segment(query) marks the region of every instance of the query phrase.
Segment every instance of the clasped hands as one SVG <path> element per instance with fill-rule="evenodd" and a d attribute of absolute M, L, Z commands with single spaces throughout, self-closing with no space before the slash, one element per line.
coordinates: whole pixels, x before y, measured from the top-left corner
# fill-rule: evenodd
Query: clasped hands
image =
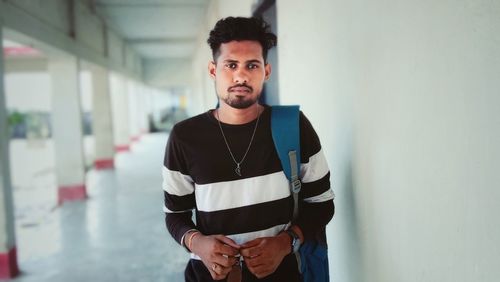
<path fill-rule="evenodd" d="M 276 270 L 283 259 L 291 250 L 289 236 L 283 232 L 275 236 L 258 238 L 239 245 L 229 238 L 223 235 L 210 235 L 206 236 L 202 235 L 197 236 L 190 243 L 191 251 L 200 257 L 202 261 L 209 271 L 214 280 L 220 280 L 225 278 L 231 271 L 233 266 L 239 262 L 241 256 L 243 256 L 246 265 L 249 271 L 259 278 L 262 278 L 271 274 Z"/>

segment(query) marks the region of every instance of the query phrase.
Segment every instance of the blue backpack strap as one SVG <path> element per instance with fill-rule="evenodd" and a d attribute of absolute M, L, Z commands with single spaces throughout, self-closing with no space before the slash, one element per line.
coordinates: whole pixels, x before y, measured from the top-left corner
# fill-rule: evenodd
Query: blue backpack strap
<path fill-rule="evenodd" d="M 293 217 L 296 218 L 298 214 L 298 194 L 301 188 L 301 183 L 299 178 L 300 168 L 300 136 L 299 115 L 300 113 L 299 106 L 273 106 L 271 116 L 271 127 L 273 140 L 285 174 L 290 183 L 290 189 L 294 199 L 294 208 Z"/>
<path fill-rule="evenodd" d="M 300 137 L 299 114 L 300 116 L 299 106 L 272 106 L 271 125 L 272 135 L 275 147 L 282 164 L 283 170 L 290 183 L 290 189 L 294 199 L 294 220 L 298 214 L 298 194 L 301 188 L 301 183 L 299 178 L 300 168 Z M 314 240 L 306 241 L 302 245 L 299 252 L 295 253 L 300 273 L 304 282 L 329 282 L 328 254 L 326 246 L 321 245 Z"/>

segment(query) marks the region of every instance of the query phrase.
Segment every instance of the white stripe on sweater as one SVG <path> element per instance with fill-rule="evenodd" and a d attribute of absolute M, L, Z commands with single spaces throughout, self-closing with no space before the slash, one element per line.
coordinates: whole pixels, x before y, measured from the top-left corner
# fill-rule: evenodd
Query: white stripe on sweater
<path fill-rule="evenodd" d="M 163 190 L 170 194 L 177 196 L 182 196 L 190 194 L 194 192 L 194 186 L 192 178 L 188 175 L 185 175 L 177 171 L 170 170 L 164 166 L 163 167 L 162 173 L 163 179 Z"/>
<path fill-rule="evenodd" d="M 329 171 L 328 165 L 325 157 L 323 153 L 322 149 L 317 153 L 310 157 L 308 163 L 301 164 L 300 173 L 301 182 L 306 183 L 313 182 L 318 180 L 325 176 Z"/>
<path fill-rule="evenodd" d="M 332 189 L 330 188 L 329 190 L 319 195 L 312 197 L 303 199 L 303 201 L 307 202 L 308 203 L 316 203 L 323 202 L 334 199 L 335 197 L 335 195 Z"/>
<path fill-rule="evenodd" d="M 290 196 L 289 183 L 282 171 L 261 176 L 232 181 L 213 183 L 201 185 L 196 184 L 196 202 L 198 210 L 206 212 L 216 211 L 248 206 L 285 198 Z"/>

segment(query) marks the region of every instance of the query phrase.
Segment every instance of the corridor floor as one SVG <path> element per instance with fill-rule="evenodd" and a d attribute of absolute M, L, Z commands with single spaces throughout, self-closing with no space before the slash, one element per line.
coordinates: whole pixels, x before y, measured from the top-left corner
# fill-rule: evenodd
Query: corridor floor
<path fill-rule="evenodd" d="M 142 281 L 183 281 L 183 270 L 188 257 L 187 252 L 176 243 L 167 232 L 164 222 L 163 203 L 163 194 L 161 184 L 161 172 L 164 149 L 167 138 L 167 134 L 150 134 L 144 136 L 139 142 L 133 145 L 130 152 L 118 154 L 115 159 L 115 170 L 97 171 L 92 170 L 87 173 L 87 190 L 89 198 L 84 201 L 67 203 L 53 209 L 36 225 L 17 230 L 17 244 L 19 256 L 20 277 L 7 281 L 24 282 L 42 282 L 125 281 L 137 282 Z"/>

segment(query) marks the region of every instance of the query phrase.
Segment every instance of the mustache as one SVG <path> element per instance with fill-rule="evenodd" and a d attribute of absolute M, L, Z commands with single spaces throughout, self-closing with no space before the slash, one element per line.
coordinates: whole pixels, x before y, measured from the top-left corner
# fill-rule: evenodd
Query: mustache
<path fill-rule="evenodd" d="M 244 83 L 242 84 L 237 84 L 228 88 L 228 91 L 232 91 L 234 88 L 239 87 L 243 87 L 247 88 L 250 92 L 253 92 L 253 88 L 252 87 L 247 85 Z"/>

